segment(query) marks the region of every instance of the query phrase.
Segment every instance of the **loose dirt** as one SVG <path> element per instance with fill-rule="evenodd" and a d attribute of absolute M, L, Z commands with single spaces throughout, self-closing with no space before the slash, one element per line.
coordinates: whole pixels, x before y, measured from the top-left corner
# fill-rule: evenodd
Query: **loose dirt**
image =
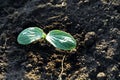
<path fill-rule="evenodd" d="M 0 80 L 57 80 L 63 68 L 63 71 L 61 77 L 64 80 L 120 80 L 120 0 L 19 0 L 21 1 L 13 0 L 0 0 L 0 57 Z M 25 46 L 18 44 L 16 40 L 19 33 L 26 28 L 35 26 L 40 27 L 47 33 L 51 30 L 56 29 L 62 30 L 70 33 L 77 41 L 77 46 L 76 51 L 61 51 L 54 48 L 53 46 L 46 42 L 41 44 L 38 42 L 34 44 L 27 45 Z M 64 55 L 65 57 L 63 61 Z"/>

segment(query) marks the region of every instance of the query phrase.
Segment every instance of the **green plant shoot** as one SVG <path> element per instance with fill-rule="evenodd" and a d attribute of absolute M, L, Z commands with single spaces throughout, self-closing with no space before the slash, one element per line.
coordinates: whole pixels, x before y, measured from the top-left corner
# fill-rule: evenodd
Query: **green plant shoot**
<path fill-rule="evenodd" d="M 51 44 L 55 47 L 59 49 L 66 50 L 71 50 L 76 48 L 76 44 L 77 44 L 75 39 L 68 33 L 60 30 L 52 30 L 46 35 L 43 31 L 43 30 L 37 27 L 30 27 L 24 30 L 18 35 L 17 40 L 19 44 L 26 45 L 30 44 L 36 41 L 41 39 L 41 38 L 45 39 Z"/>

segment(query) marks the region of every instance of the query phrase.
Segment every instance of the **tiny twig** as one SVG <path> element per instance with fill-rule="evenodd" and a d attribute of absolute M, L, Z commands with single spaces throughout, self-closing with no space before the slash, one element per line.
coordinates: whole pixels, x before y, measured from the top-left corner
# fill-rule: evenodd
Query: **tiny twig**
<path fill-rule="evenodd" d="M 58 80 L 62 80 L 62 76 L 64 69 L 64 62 L 65 56 L 64 54 L 61 64 L 61 72 L 60 72 Z"/>
<path fill-rule="evenodd" d="M 9 10 L 6 10 L 4 7 L 3 9 L 7 14 L 11 14 L 7 11 Z"/>

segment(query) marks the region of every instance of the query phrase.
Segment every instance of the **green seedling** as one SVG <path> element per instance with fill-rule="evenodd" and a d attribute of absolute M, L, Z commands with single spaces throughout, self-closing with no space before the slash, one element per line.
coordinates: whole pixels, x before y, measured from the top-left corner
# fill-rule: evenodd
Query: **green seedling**
<path fill-rule="evenodd" d="M 51 44 L 55 47 L 59 49 L 66 50 L 72 50 L 76 48 L 76 43 L 77 45 L 75 38 L 74 40 L 73 36 L 66 32 L 59 30 L 52 30 L 46 35 L 43 30 L 37 27 L 30 27 L 26 29 L 21 32 L 18 36 L 17 40 L 19 44 L 26 45 L 30 44 L 41 39 L 45 39 Z"/>

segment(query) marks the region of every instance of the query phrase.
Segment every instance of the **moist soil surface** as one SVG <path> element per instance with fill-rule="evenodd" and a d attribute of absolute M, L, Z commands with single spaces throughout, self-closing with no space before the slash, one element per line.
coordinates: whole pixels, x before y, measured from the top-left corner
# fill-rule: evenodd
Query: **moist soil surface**
<path fill-rule="evenodd" d="M 18 0 L 0 0 L 0 80 L 120 80 L 120 0 Z M 64 51 L 56 49 L 52 45 L 47 42 L 42 43 L 38 42 L 28 45 L 20 45 L 17 41 L 17 37 L 20 32 L 29 27 L 38 27 L 43 29 L 47 34 L 51 30 L 57 29 L 65 31 L 69 33 L 76 39 L 77 43 L 76 50 L 72 51 Z"/>

